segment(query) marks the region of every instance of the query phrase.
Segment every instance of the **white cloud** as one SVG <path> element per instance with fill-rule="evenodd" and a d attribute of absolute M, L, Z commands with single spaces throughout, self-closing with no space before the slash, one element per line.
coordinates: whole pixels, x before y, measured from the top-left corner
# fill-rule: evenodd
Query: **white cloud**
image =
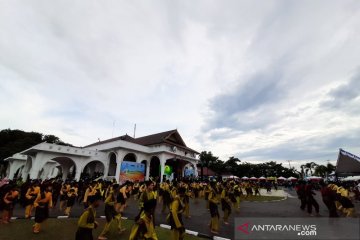
<path fill-rule="evenodd" d="M 132 132 L 133 124 L 137 122 L 138 136 L 175 128 L 179 129 L 190 147 L 200 150 L 210 150 L 224 159 L 233 155 L 249 161 L 276 160 L 282 161 L 295 154 L 293 158 L 299 161 L 309 160 L 311 156 L 300 151 L 319 151 L 319 160 L 336 159 L 336 150 L 340 146 L 359 154 L 358 137 L 352 137 L 345 140 L 346 134 L 359 130 L 359 113 L 356 109 L 358 98 L 353 98 L 351 107 L 345 104 L 339 109 L 326 107 L 324 103 L 332 97 L 332 90 L 349 82 L 355 74 L 360 58 L 360 10 L 360 4 L 356 1 L 285 2 L 267 1 L 260 4 L 242 1 L 154 1 L 150 2 L 138 1 L 53 1 L 49 2 L 29 1 L 2 1 L 0 5 L 0 102 L 0 126 L 55 134 L 74 145 L 84 145 L 97 140 Z M 289 148 L 299 151 L 284 151 Z"/>

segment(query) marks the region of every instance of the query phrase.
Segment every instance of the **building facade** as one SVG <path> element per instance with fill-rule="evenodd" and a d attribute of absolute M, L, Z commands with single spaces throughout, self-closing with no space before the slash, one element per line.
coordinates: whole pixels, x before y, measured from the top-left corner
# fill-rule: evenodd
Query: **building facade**
<path fill-rule="evenodd" d="M 150 177 L 163 179 L 165 175 L 165 166 L 170 166 L 174 169 L 173 178 L 183 177 L 187 170 L 192 169 L 195 178 L 197 175 L 198 152 L 186 146 L 177 129 L 138 138 L 133 138 L 127 135 L 122 136 L 98 142 L 82 147 L 73 147 L 47 143 L 41 143 L 14 155 L 6 159 L 9 163 L 7 173 L 8 178 L 36 179 L 47 179 L 62 175 L 63 180 L 70 178 L 78 181 L 82 175 L 92 176 L 96 175 L 101 176 L 106 179 L 115 179 L 119 182 L 120 168 L 123 161 L 142 163 L 145 165 L 145 178 L 147 181 Z"/>

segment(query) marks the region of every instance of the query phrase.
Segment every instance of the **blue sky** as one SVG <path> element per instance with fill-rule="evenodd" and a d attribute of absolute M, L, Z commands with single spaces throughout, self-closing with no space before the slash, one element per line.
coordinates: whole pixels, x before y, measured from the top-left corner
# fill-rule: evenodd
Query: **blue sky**
<path fill-rule="evenodd" d="M 226 1 L 53 1 L 0 1 L 0 8 L 0 127 L 55 134 L 65 141 L 80 146 L 127 133 L 132 135 L 134 123 L 137 124 L 137 137 L 177 128 L 189 146 L 201 151 L 207 150 L 224 159 L 234 155 L 243 161 L 258 162 L 273 160 L 287 164 L 287 159 L 296 167 L 310 160 L 325 164 L 327 159 L 335 163 L 339 147 L 356 154 L 360 154 L 360 1 Z"/>

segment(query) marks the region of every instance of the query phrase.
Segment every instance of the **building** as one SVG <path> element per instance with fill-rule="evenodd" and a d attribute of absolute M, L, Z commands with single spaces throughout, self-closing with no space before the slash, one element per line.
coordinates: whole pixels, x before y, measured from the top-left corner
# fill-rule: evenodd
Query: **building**
<path fill-rule="evenodd" d="M 86 174 L 90 176 L 101 173 L 104 178 L 109 179 L 115 178 L 119 182 L 120 168 L 123 161 L 142 163 L 145 165 L 145 179 L 160 177 L 162 182 L 166 165 L 172 167 L 173 171 L 173 177 L 178 178 L 184 176 L 185 170 L 192 168 L 196 176 L 198 171 L 196 166 L 199 160 L 197 158 L 198 152 L 186 146 L 185 143 L 177 130 L 172 130 L 137 138 L 133 138 L 127 135 L 93 143 L 84 147 L 72 147 L 46 143 L 41 143 L 14 155 L 6 159 L 9 163 L 7 173 L 8 178 L 12 179 L 20 176 L 24 179 L 46 179 L 61 175 L 63 179 L 72 178 L 79 181 L 81 174 Z"/>

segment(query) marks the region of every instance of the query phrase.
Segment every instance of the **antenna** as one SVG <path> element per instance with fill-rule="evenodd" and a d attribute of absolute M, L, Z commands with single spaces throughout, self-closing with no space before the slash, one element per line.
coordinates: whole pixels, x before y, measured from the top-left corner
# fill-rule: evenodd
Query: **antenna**
<path fill-rule="evenodd" d="M 136 124 L 135 122 L 134 129 L 134 133 L 133 137 L 135 138 L 136 134 Z"/>

